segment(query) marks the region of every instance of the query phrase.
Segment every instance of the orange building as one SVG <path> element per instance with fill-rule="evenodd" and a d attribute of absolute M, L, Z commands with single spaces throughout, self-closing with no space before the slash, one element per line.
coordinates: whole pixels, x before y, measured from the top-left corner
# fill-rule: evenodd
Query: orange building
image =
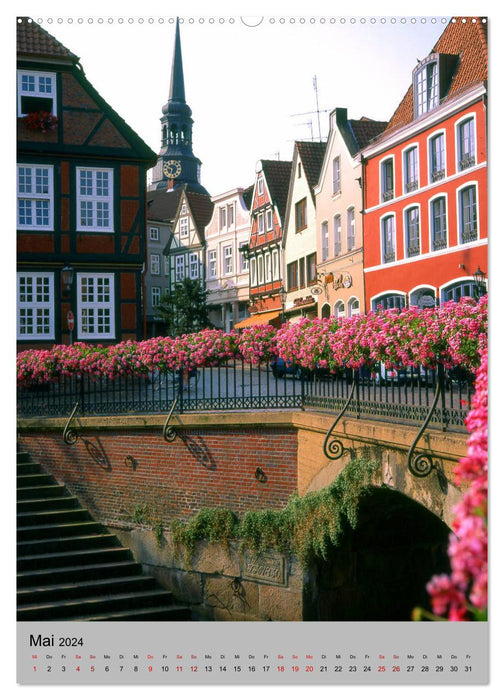
<path fill-rule="evenodd" d="M 487 42 L 486 23 L 483 19 L 453 18 L 429 55 L 415 65 L 412 75 L 412 84 L 381 136 L 363 150 L 364 220 L 364 267 L 366 298 L 366 309 L 401 307 L 406 305 L 429 306 L 465 296 L 480 296 L 486 289 L 488 229 L 487 210 Z"/>

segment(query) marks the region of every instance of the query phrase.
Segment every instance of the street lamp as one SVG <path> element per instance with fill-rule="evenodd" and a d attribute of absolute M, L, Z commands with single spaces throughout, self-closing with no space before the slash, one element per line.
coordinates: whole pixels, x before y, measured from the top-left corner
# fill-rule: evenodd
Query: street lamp
<path fill-rule="evenodd" d="M 72 267 L 68 264 L 62 268 L 61 273 L 61 277 L 64 287 L 65 295 L 68 296 L 70 292 L 73 282 L 74 275 L 74 271 Z"/>
<path fill-rule="evenodd" d="M 479 265 L 477 271 L 473 273 L 473 277 L 475 286 L 475 294 L 477 300 L 485 293 L 485 273 L 481 271 Z"/>

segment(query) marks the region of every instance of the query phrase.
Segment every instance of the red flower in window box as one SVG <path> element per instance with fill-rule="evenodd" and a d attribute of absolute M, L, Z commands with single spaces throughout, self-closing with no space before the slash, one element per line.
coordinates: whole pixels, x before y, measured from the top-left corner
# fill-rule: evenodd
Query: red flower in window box
<path fill-rule="evenodd" d="M 58 118 L 50 112 L 44 111 L 28 113 L 25 118 L 25 123 L 30 130 L 38 131 L 45 133 L 56 128 L 58 123 Z"/>

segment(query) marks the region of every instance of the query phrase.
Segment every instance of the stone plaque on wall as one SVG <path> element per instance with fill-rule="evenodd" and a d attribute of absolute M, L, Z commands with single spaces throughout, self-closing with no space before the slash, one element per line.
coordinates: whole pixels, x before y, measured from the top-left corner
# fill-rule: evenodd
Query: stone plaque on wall
<path fill-rule="evenodd" d="M 278 554 L 273 555 L 264 553 L 245 552 L 243 559 L 242 578 L 254 581 L 284 586 L 287 586 L 287 569 L 285 556 Z"/>

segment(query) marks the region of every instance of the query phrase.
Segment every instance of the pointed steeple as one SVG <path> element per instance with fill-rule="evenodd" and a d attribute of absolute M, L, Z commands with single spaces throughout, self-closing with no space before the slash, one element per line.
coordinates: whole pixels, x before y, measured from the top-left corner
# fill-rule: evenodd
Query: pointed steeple
<path fill-rule="evenodd" d="M 175 37 L 171 72 L 170 89 L 167 103 L 162 107 L 161 128 L 161 149 L 158 155 L 158 164 L 154 170 L 152 182 L 152 187 L 158 189 L 164 188 L 173 189 L 185 184 L 190 190 L 208 194 L 199 182 L 201 161 L 192 153 L 192 130 L 193 126 L 192 111 L 186 102 L 179 20 L 177 17 L 175 31 Z"/>

